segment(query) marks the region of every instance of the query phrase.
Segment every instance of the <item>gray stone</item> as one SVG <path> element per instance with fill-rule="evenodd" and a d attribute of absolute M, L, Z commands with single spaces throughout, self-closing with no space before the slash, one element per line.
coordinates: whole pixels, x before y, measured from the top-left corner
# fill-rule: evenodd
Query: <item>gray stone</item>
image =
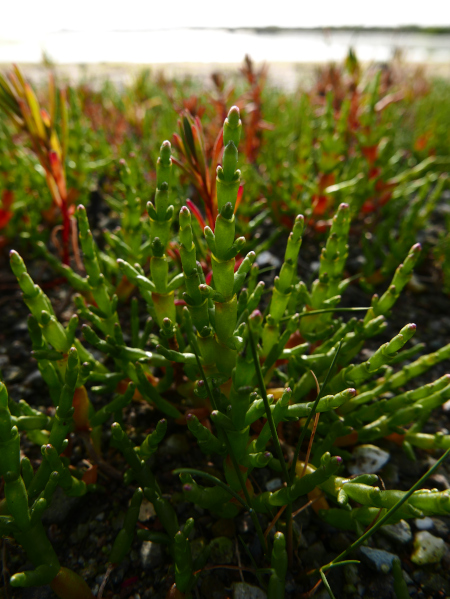
<path fill-rule="evenodd" d="M 449 532 L 449 528 L 448 524 L 439 518 L 434 518 L 433 516 L 432 521 L 433 519 L 434 528 L 436 535 L 445 538 L 448 536 Z"/>
<path fill-rule="evenodd" d="M 360 550 L 364 560 L 368 566 L 377 571 L 385 574 L 391 571 L 393 561 L 396 557 L 395 555 L 386 551 L 363 546 Z"/>
<path fill-rule="evenodd" d="M 407 585 L 415 584 L 414 583 L 414 582 L 407 572 L 403 569 L 402 570 L 403 577 Z"/>
<path fill-rule="evenodd" d="M 263 590 L 258 587 L 248 584 L 244 582 L 240 582 L 232 584 L 233 594 L 233 599 L 267 599 L 267 595 Z"/>
<path fill-rule="evenodd" d="M 446 490 L 450 488 L 450 483 L 446 476 L 440 473 L 437 473 L 429 477 L 429 481 L 440 490 Z"/>
<path fill-rule="evenodd" d="M 394 541 L 403 544 L 407 543 L 411 541 L 413 537 L 410 525 L 404 520 L 402 520 L 395 524 L 382 526 L 379 532 L 381 532 Z"/>
<path fill-rule="evenodd" d="M 24 386 L 31 387 L 40 385 L 44 383 L 42 376 L 39 370 L 37 369 L 33 371 L 25 378 L 24 382 Z"/>
<path fill-rule="evenodd" d="M 163 550 L 160 544 L 155 543 L 151 541 L 143 541 L 140 552 L 140 558 L 142 567 L 146 569 L 155 567 L 159 565 L 163 562 L 164 558 L 163 554 Z"/>

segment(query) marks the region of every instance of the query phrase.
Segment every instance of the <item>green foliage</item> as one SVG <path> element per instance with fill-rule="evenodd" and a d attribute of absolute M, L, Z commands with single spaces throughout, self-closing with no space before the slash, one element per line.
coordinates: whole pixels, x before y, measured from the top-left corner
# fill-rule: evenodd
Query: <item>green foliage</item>
<path fill-rule="evenodd" d="M 213 77 L 215 90 L 202 95 L 193 82 L 159 81 L 147 70 L 130 86 L 120 91 L 108 83 L 98 92 L 85 85 L 67 88 L 57 95 L 52 78 L 44 101 L 36 104 L 38 96 L 17 70 L 2 80 L 0 148 L 0 170 L 7 175 L 0 188 L 5 215 L 0 220 L 6 242 L 20 233 L 27 239 L 46 242 L 53 227 L 59 223 L 59 204 L 64 215 L 62 244 L 54 233 L 52 239 L 64 262 L 68 264 L 69 239 L 75 223 L 69 219 L 78 200 L 95 213 L 100 198 L 123 220 L 120 234 L 109 231 L 105 239 L 118 257 L 133 261 L 140 230 L 135 230 L 147 198 L 148 179 L 154 177 L 157 140 L 171 138 L 179 113 L 178 132 L 173 136 L 177 169 L 169 183 L 177 190 L 172 202 L 177 213 L 180 199 L 192 194 L 188 203 L 196 218 L 204 219 L 212 229 L 221 206 L 217 204 L 215 173 L 223 143 L 221 127 L 228 101 L 243 107 L 245 134 L 242 145 L 246 158 L 238 196 L 242 220 L 237 224 L 239 234 L 246 238 L 246 250 L 255 249 L 258 229 L 266 217 L 290 231 L 297 213 L 304 214 L 310 233 L 321 240 L 323 231 L 342 201 L 350 205 L 352 222 L 363 257 L 361 282 L 369 291 L 389 276 L 431 218 L 449 181 L 446 175 L 449 167 L 447 113 L 448 83 L 441 81 L 429 82 L 419 73 L 413 81 L 400 71 L 398 65 L 365 73 L 352 52 L 343 67 L 323 68 L 314 87 L 290 94 L 265 87 L 265 71 L 257 71 L 248 57 L 242 70 L 246 82 L 227 87 L 220 76 Z M 238 139 L 241 125 L 227 124 L 226 129 Z M 16 104 L 22 84 L 29 105 Z M 54 168 L 49 161 L 50 152 L 56 152 L 62 162 Z M 49 126 L 47 138 L 36 137 L 45 122 Z M 30 107 L 47 107 L 43 120 Z M 22 132 L 19 145 L 11 136 L 18 126 Z M 114 261 L 108 261 L 108 274 L 118 274 Z M 142 249 L 149 256 L 149 246 Z"/>
<path fill-rule="evenodd" d="M 282 265 L 270 290 L 259 280 L 253 241 L 236 235 L 246 229 L 238 214 L 252 210 L 238 203 L 241 186 L 238 151 L 242 127 L 239 110 L 234 105 L 225 120 L 215 182 L 216 197 L 202 232 L 198 229 L 198 208 L 178 207 L 171 145 L 167 140 L 161 145 L 152 181 L 155 197 L 143 206 L 150 193 L 135 162 L 119 164 L 118 198 L 108 200 L 122 214 L 116 232 L 106 232 L 101 245 L 91 229 L 85 205 L 76 210 L 83 270 L 60 264 L 42 242 L 36 246 L 79 294 L 75 300 L 78 313 L 63 327 L 44 291 L 33 282 L 19 253 L 11 251 L 11 265 L 31 314 L 29 324 L 33 353 L 54 405 L 55 415 L 48 416 L 24 402 L 14 403 L 0 386 L 0 470 L 6 488 L 0 524 L 2 535 L 12 535 L 23 547 L 35 569 L 12 576 L 14 586 L 32 586 L 50 583 L 64 599 L 68 584 L 80 584 L 80 597 L 92 596 L 80 578 L 61 567 L 40 520 L 58 485 L 68 495 L 79 496 L 98 489 L 95 484 L 73 474 L 64 453 L 70 433 L 86 437 L 101 456 L 101 439 L 112 420 L 110 449 L 120 452 L 128 467 L 123 477 L 132 497 L 124 522 L 110 553 L 111 568 L 119 564 L 130 550 L 143 497 L 152 503 L 164 532 L 139 531 L 138 538 L 162 541 L 171 555 L 176 590 L 189 596 L 208 557 L 208 549 L 194 557 L 190 537 L 195 525 L 193 518 L 181 525 L 174 505 L 155 476 L 150 459 L 164 440 L 168 419 L 185 423 L 202 452 L 223 466 L 220 478 L 202 469 L 179 469 L 183 498 L 221 517 L 231 518 L 248 509 L 269 568 L 268 597 L 283 597 L 287 568 L 296 543 L 292 525 L 294 505 L 320 490 L 336 508 L 323 501 L 319 516 L 328 523 L 360 534 L 381 513 L 388 521 L 450 513 L 449 493 L 416 489 L 409 493 L 378 488 L 376 475 L 347 476 L 346 463 L 351 454 L 345 448 L 374 443 L 395 433 L 411 458 L 415 447 L 437 450 L 450 448 L 450 436 L 422 432 L 431 413 L 450 398 L 449 375 L 425 385 L 414 385 L 414 379 L 450 356 L 450 345 L 411 361 L 417 350 L 408 346 L 417 326 L 409 323 L 363 361 L 361 352 L 366 342 L 386 330 L 389 313 L 410 279 L 422 249 L 415 241 L 413 223 L 426 221 L 447 179 L 427 171 L 433 160 L 397 174 L 398 197 L 414 197 L 403 233 L 395 241 L 385 274 L 393 277 L 382 297 L 375 294 L 362 319 L 340 316 L 341 295 L 351 282 L 345 273 L 350 226 L 357 221 L 371 182 L 367 164 L 361 168 L 361 154 L 341 175 L 353 183 L 315 191 L 330 196 L 329 214 L 336 208 L 321 256 L 317 279 L 308 283 L 300 279 L 297 266 L 303 238 L 314 225 L 314 204 L 301 216 L 296 207 Z M 309 170 L 328 175 L 336 166 L 336 155 L 347 150 L 338 134 L 348 134 L 343 118 L 336 120 L 330 95 L 324 113 L 315 122 L 310 102 L 304 100 L 299 109 L 302 142 L 294 154 L 305 159 L 311 142 L 318 151 L 300 177 L 306 189 Z M 352 141 L 358 148 L 382 147 L 377 125 L 378 79 L 374 79 L 361 102 L 360 127 Z M 123 413 L 136 395 L 164 417 L 138 446 L 124 423 Z M 184 116 L 181 135 L 185 158 L 198 168 L 203 144 L 198 121 Z M 283 485 L 279 490 L 260 492 L 254 488 L 251 474 L 264 467 L 282 475 Z M 20 433 L 42 447 L 42 462 L 34 474 L 27 459 L 20 461 Z M 276 432 L 287 423 L 296 430 L 296 449 L 292 464 L 284 453 Z M 258 513 L 277 521 L 274 541 L 262 530 Z M 89 397 L 92 392 L 109 396 L 104 405 L 96 410 Z M 389 159 L 382 164 L 391 180 L 395 175 Z M 144 79 L 137 87 L 136 94 L 149 83 Z M 79 338 L 79 320 L 83 320 L 83 338 Z M 196 417 L 195 408 L 202 408 L 203 418 Z M 415 177 L 425 170 L 424 182 Z M 275 145 L 272 160 L 280 154 Z"/>

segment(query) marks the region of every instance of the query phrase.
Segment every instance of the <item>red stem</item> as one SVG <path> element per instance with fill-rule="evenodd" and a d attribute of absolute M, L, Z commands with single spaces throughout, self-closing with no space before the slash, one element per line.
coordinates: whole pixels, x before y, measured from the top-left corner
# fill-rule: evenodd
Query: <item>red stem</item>
<path fill-rule="evenodd" d="M 69 249 L 70 227 L 70 220 L 68 208 L 67 203 L 65 199 L 63 199 L 61 207 L 61 211 L 63 220 L 62 238 L 63 254 L 63 264 L 69 265 Z"/>

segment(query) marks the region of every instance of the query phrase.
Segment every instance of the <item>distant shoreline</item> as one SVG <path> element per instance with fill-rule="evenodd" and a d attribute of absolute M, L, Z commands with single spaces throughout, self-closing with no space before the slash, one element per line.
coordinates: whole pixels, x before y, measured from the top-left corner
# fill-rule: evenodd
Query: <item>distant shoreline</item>
<path fill-rule="evenodd" d="M 399 26 L 395 27 L 381 26 L 331 26 L 309 27 L 284 27 L 276 26 L 254 27 L 249 26 L 229 27 L 230 26 L 212 27 L 193 26 L 185 27 L 177 27 L 138 29 L 117 29 L 107 30 L 108 33 L 140 33 L 160 31 L 192 30 L 197 31 L 217 31 L 240 32 L 251 32 L 257 34 L 261 34 L 312 33 L 342 32 L 369 33 L 413 33 L 431 35 L 443 35 L 450 34 L 450 25 L 444 26 L 439 25 L 423 27 L 415 25 Z M 71 29 L 54 30 L 52 33 L 79 33 L 81 30 Z"/>
<path fill-rule="evenodd" d="M 292 28 L 286 27 L 271 26 L 263 27 L 217 27 L 213 28 L 199 27 L 190 27 L 187 29 L 202 30 L 210 30 L 219 29 L 229 31 L 251 31 L 255 33 L 272 34 L 316 32 L 314 33 L 339 32 L 378 33 L 414 33 L 432 35 L 441 35 L 450 34 L 450 26 L 441 26 L 423 27 L 414 25 L 393 27 L 378 26 L 364 26 L 331 26 L 311 27 L 307 28 L 297 27 Z"/>
<path fill-rule="evenodd" d="M 424 66 L 438 76 L 450 78 L 450 26 L 428 28 L 409 26 L 396 28 L 378 27 L 283 28 L 279 27 L 233 28 L 212 28 L 196 27 L 153 29 L 134 31 L 106 31 L 90 32 L 69 30 L 47 33 L 41 37 L 12 41 L 0 40 L 0 64 L 7 65 L 13 62 L 38 66 L 40 62 L 57 65 L 59 71 L 77 79 L 91 73 L 100 74 L 108 71 L 110 75 L 122 79 L 127 77 L 126 71 L 136 70 L 131 67 L 115 67 L 112 65 L 136 65 L 137 70 L 149 66 L 172 73 L 176 76 L 190 75 L 204 79 L 206 71 L 227 69 L 227 64 L 240 65 L 247 53 L 255 63 L 266 62 L 273 65 L 272 78 L 276 83 L 284 86 L 289 78 L 307 75 L 317 65 L 344 61 L 351 46 L 361 63 L 388 63 L 394 55 L 412 68 Z"/>

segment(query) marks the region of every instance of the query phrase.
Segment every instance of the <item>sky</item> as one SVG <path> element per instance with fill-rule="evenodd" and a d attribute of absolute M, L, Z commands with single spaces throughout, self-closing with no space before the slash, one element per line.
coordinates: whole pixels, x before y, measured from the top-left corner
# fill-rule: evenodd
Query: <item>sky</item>
<path fill-rule="evenodd" d="M 0 36 L 4 39 L 21 39 L 63 30 L 93 31 L 140 30 L 187 27 L 262 27 L 266 26 L 295 27 L 337 26 L 346 25 L 381 26 L 415 25 L 430 26 L 450 26 L 450 0 L 335 0 L 257 0 L 223 0 L 219 2 L 211 0 L 23 0 L 5 2 L 1 9 Z"/>

